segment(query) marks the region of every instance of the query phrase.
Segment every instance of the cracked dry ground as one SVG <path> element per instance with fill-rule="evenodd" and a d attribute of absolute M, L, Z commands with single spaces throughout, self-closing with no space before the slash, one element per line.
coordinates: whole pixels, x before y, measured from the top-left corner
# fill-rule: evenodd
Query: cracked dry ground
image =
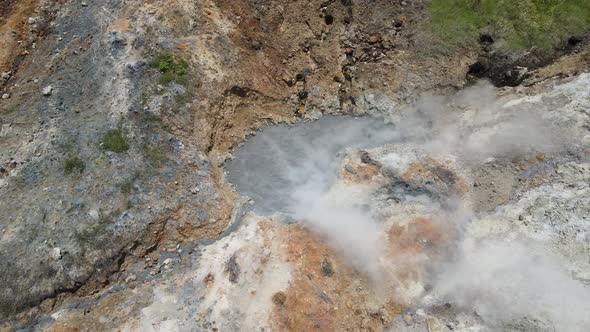
<path fill-rule="evenodd" d="M 280 330 L 384 330 L 409 307 L 397 290 L 375 288 L 374 281 L 348 264 L 320 236 L 299 224 L 290 224 L 246 213 L 249 205 L 225 179 L 224 164 L 235 147 L 261 126 L 318 118 L 326 114 L 394 114 L 404 110 L 422 94 L 450 94 L 465 86 L 469 66 L 477 60 L 478 50 L 467 49 L 436 57 L 424 56 L 419 49 L 430 41 L 420 31 L 424 16 L 425 1 L 187 1 L 90 1 L 8 0 L 0 3 L 0 95 L 0 106 L 0 330 L 27 329 L 57 331 L 86 330 L 249 330 L 262 328 Z M 484 184 L 472 189 L 477 211 L 490 211 L 512 199 L 522 169 L 538 163 L 557 165 L 551 155 L 485 165 L 471 170 Z M 587 70 L 590 59 L 585 40 L 571 53 L 532 73 L 521 87 L 497 89 L 500 95 L 541 94 Z M 387 225 L 391 251 L 413 255 L 445 245 L 448 234 L 429 218 L 415 217 L 402 226 Z M 373 184 L 392 180 L 380 168 L 351 156 L 354 173 L 340 175 L 346 181 Z M 188 63 L 188 71 L 166 80 L 154 59 L 163 52 Z M 122 132 L 128 148 L 118 151 L 109 150 L 104 134 L 114 129 Z M 409 288 L 418 272 L 410 265 L 398 279 Z M 552 180 L 541 174 L 524 180 L 531 188 Z M 588 181 L 578 163 L 561 170 L 564 177 L 580 171 L 582 181 Z M 418 165 L 405 176 L 422 176 Z M 576 151 L 579 161 L 587 157 L 587 152 Z M 430 246 L 415 244 L 415 238 L 424 239 Z"/>

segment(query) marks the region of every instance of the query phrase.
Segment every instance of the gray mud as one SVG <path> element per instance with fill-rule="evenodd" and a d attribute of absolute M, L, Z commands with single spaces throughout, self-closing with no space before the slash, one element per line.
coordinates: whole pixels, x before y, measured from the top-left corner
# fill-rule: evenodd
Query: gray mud
<path fill-rule="evenodd" d="M 289 212 L 289 203 L 293 189 L 309 181 L 326 181 L 325 177 L 314 179 L 316 175 L 335 174 L 335 168 L 342 152 L 349 148 L 370 148 L 398 141 L 399 136 L 393 125 L 385 123 L 383 119 L 369 117 L 325 116 L 316 121 L 306 121 L 291 125 L 281 124 L 264 128 L 236 149 L 233 154 L 233 159 L 229 160 L 226 165 L 229 180 L 241 194 L 249 197 L 254 200 L 253 210 L 260 214 L 271 214 L 275 212 Z M 332 179 L 328 179 L 326 186 L 330 183 Z"/>

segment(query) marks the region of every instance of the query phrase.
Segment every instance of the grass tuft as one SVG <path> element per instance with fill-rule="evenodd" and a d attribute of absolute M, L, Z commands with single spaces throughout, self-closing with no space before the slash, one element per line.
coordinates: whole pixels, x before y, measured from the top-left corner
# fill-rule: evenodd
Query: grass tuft
<path fill-rule="evenodd" d="M 167 84 L 173 81 L 175 81 L 180 84 L 186 84 L 188 81 L 187 77 L 189 66 L 187 61 L 169 52 L 162 52 L 155 56 L 155 57 L 150 64 L 152 67 L 157 69 L 160 73 L 160 84 Z"/>
<path fill-rule="evenodd" d="M 148 145 L 144 146 L 144 155 L 149 162 L 153 165 L 157 167 L 161 166 L 167 162 L 168 158 L 161 148 L 148 146 L 146 146 Z"/>
<path fill-rule="evenodd" d="M 79 173 L 83 173 L 85 169 L 85 165 L 82 160 L 78 157 L 73 157 L 65 160 L 64 166 L 64 170 L 65 174 L 70 174 L 74 172 L 74 171 L 78 171 Z"/>
<path fill-rule="evenodd" d="M 121 129 L 117 128 L 118 129 L 113 129 L 108 131 L 104 136 L 102 141 L 104 149 L 118 153 L 126 152 L 130 148 L 125 138 Z"/>

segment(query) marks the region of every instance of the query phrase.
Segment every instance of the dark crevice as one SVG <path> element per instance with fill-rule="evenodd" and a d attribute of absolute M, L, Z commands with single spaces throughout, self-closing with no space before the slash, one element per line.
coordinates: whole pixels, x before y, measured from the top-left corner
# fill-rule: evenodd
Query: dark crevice
<path fill-rule="evenodd" d="M 332 15 L 327 14 L 324 18 L 325 24 L 328 25 L 332 25 L 334 23 L 334 19 Z"/>
<path fill-rule="evenodd" d="M 482 33 L 479 38 L 480 45 L 481 44 L 492 44 L 494 43 L 494 39 L 493 38 L 490 34 L 484 33 Z"/>
<path fill-rule="evenodd" d="M 248 97 L 249 95 L 253 90 L 247 87 L 233 86 L 232 87 L 224 91 L 224 96 L 235 95 L 239 97 L 244 98 Z"/>
<path fill-rule="evenodd" d="M 577 36 L 572 36 L 567 40 L 569 41 L 567 43 L 569 47 L 572 47 L 576 46 L 582 42 L 584 40 L 581 37 Z"/>
<path fill-rule="evenodd" d="M 548 65 L 563 56 L 569 54 L 576 52 L 581 44 L 587 45 L 588 39 L 588 35 L 574 36 L 564 39 L 561 45 L 548 54 L 541 51 L 532 49 L 525 54 L 512 54 L 499 51 L 495 45 L 496 41 L 491 33 L 482 33 L 479 37 L 479 43 L 481 48 L 479 57 L 476 62 L 470 65 L 467 75 L 467 80 L 482 79 L 489 79 L 496 87 L 513 86 L 518 86 L 529 77 L 529 72 L 534 69 Z"/>
<path fill-rule="evenodd" d="M 248 87 L 239 86 L 235 85 L 227 89 L 223 93 L 223 97 L 228 97 L 232 95 L 242 98 L 259 97 L 264 99 L 268 101 L 276 101 L 280 99 L 266 95 L 255 89 L 252 89 Z"/>
<path fill-rule="evenodd" d="M 88 277 L 82 280 L 74 281 L 72 286 L 68 287 L 60 287 L 54 290 L 52 293 L 42 297 L 35 301 L 30 301 L 15 309 L 15 313 L 19 313 L 38 306 L 45 301 L 51 299 L 57 299 L 62 295 L 66 294 L 80 296 L 84 296 L 90 293 L 94 294 L 103 291 L 111 282 L 116 275 L 121 272 L 123 265 L 129 255 L 138 256 L 132 252 L 149 241 L 137 239 L 126 249 L 121 250 L 118 254 L 95 265 L 94 270 Z M 160 222 L 152 225 L 161 225 L 155 232 L 151 226 L 144 232 L 142 237 L 149 236 L 155 234 L 157 239 L 154 244 L 148 247 L 142 252 L 140 256 L 146 255 L 158 249 L 160 244 L 160 235 L 166 228 L 167 223 L 169 219 L 165 219 Z M 41 317 L 37 316 L 23 324 L 20 328 L 32 328 L 38 324 Z M 60 305 L 56 302 L 51 306 L 51 310 Z M 82 289 L 87 285 L 90 289 Z M 91 285 L 95 282 L 96 286 Z M 81 293 L 76 295 L 79 291 Z"/>

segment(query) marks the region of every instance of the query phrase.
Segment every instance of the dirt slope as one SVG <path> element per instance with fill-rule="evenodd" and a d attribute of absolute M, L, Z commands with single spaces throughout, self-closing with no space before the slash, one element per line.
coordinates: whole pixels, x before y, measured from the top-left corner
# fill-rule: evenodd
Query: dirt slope
<path fill-rule="evenodd" d="M 450 93 L 464 86 L 466 74 L 477 57 L 477 50 L 459 50 L 453 55 L 426 58 L 420 51 L 420 22 L 425 21 L 424 1 L 354 1 L 225 0 L 27 1 L 0 2 L 0 194 L 0 320 L 4 329 L 41 327 L 67 306 L 85 309 L 50 327 L 55 330 L 119 328 L 129 314 L 131 326 L 142 308 L 151 303 L 149 291 L 134 292 L 135 286 L 150 289 L 167 282 L 166 257 L 191 265 L 193 249 L 220 238 L 242 211 L 243 202 L 226 181 L 222 165 L 233 147 L 259 127 L 270 123 L 319 117 L 323 114 L 395 113 L 424 93 Z M 537 72 L 528 82 L 532 91 L 550 78 L 575 74 L 588 68 L 586 46 L 581 44 L 575 53 Z M 309 250 L 291 237 L 300 236 L 313 247 L 318 241 L 304 230 L 295 228 L 286 239 L 292 253 Z M 187 73 L 167 72 L 156 61 L 163 54 L 188 63 Z M 286 317 L 280 307 L 275 310 L 280 328 L 310 327 L 304 316 Z M 380 315 L 363 310 L 358 314 L 368 320 L 356 327 L 383 328 Z M 300 275 L 308 273 L 306 264 L 316 265 L 321 257 L 312 256 L 295 268 Z M 401 310 L 398 303 L 389 303 L 382 313 L 389 318 Z M 287 292 L 313 292 L 307 280 Z M 129 303 L 128 312 L 116 312 L 112 303 Z M 108 321 L 97 320 L 105 310 L 119 318 Z M 109 139 L 108 132 L 120 135 L 119 150 Z M 286 308 L 306 306 L 287 299 Z M 366 294 L 349 295 L 355 301 L 363 302 Z M 352 307 L 337 313 L 343 317 L 355 311 Z"/>

